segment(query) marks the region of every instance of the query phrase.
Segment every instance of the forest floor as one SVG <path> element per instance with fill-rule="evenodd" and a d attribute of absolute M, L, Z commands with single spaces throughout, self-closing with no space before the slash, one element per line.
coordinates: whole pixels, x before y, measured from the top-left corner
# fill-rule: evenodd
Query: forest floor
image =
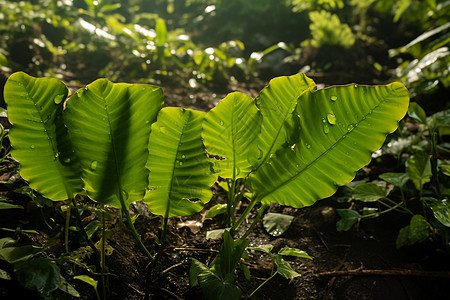
<path fill-rule="evenodd" d="M 395 212 L 389 213 L 373 219 L 366 219 L 346 232 L 338 232 L 335 225 L 338 220 L 337 208 L 348 208 L 348 204 L 337 203 L 334 197 L 318 201 L 313 206 L 297 209 L 272 204 L 268 211 L 294 215 L 293 222 L 287 231 L 279 237 L 270 236 L 260 223 L 248 238 L 253 246 L 268 244 L 274 245 L 275 251 L 286 246 L 306 251 L 313 259 L 286 258 L 301 276 L 289 281 L 278 274 L 253 296 L 258 299 L 428 299 L 448 299 L 448 289 L 450 278 L 437 278 L 433 272 L 450 270 L 450 255 L 429 241 L 411 247 L 396 249 L 395 242 L 399 229 L 409 224 L 409 217 Z M 149 261 L 140 251 L 130 232 L 117 216 L 107 222 L 107 227 L 113 234 L 108 238 L 109 252 L 105 260 L 110 272 L 109 281 L 111 298 L 128 300 L 143 299 L 148 283 L 151 299 L 202 299 L 199 288 L 189 286 L 189 270 L 192 257 L 206 264 L 213 260 L 221 244 L 221 240 L 206 240 L 206 231 L 224 227 L 223 217 L 205 218 L 206 211 L 216 203 L 225 203 L 226 194 L 219 186 L 213 185 L 213 198 L 203 211 L 190 217 L 170 218 L 166 249 L 157 265 L 148 274 L 147 269 Z M 0 166 L 0 195 L 14 200 L 25 208 L 24 210 L 0 210 L 0 228 L 20 228 L 36 230 L 38 234 L 19 231 L 13 234 L 23 244 L 42 246 L 64 229 L 59 226 L 47 226 L 42 220 L 52 218 L 55 224 L 64 224 L 65 213 L 61 212 L 61 206 L 69 204 L 64 202 L 54 203 L 53 207 L 40 208 L 28 197 L 12 192 L 16 188 L 26 183 L 22 180 L 13 180 L 18 174 L 18 163 L 6 160 Z M 181 88 L 164 91 L 166 106 L 179 106 L 203 110 L 211 110 L 228 91 L 223 90 L 215 94 L 205 89 L 192 90 Z M 249 282 L 239 271 L 237 282 L 246 296 L 271 275 L 273 264 L 269 257 L 260 253 L 250 252 L 250 258 L 247 262 L 252 278 Z M 156 252 L 154 237 L 160 234 L 160 217 L 153 215 L 145 204 L 139 202 L 131 206 L 131 212 L 138 215 L 135 225 L 144 243 L 151 251 Z M 37 299 L 37 293 L 23 290 L 15 281 L 0 280 L 0 299 Z M 70 274 L 62 272 L 68 281 L 86 299 L 95 299 L 94 291 L 89 285 L 78 280 L 72 280 Z M 229 86 L 230 91 L 241 91 L 254 98 L 266 83 L 258 82 L 243 86 Z M 48 251 L 51 257 L 58 258 L 64 251 L 64 240 L 62 234 Z M 85 224 L 99 216 L 87 210 L 83 217 Z M 72 251 L 83 245 L 74 238 L 70 238 L 69 247 Z M 7 270 L 12 267 L 0 261 L 0 269 Z M 87 272 L 75 266 L 75 276 Z M 0 231 L 0 237 L 11 236 L 12 232 Z M 244 201 L 237 213 L 242 213 L 248 203 Z M 246 227 L 255 215 L 250 214 Z M 75 218 L 71 216 L 70 224 L 75 225 Z M 68 299 L 68 294 L 63 294 L 60 299 Z M 13 182 L 13 187 L 4 182 Z M 96 260 L 91 256 L 91 265 Z M 92 202 L 86 199 L 81 202 Z"/>

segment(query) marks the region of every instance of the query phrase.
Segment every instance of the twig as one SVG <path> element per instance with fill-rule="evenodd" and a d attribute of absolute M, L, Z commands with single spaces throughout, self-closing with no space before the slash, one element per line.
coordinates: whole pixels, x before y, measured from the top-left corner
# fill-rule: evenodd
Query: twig
<path fill-rule="evenodd" d="M 313 274 L 311 275 L 319 277 L 324 276 L 415 276 L 422 277 L 445 278 L 450 278 L 450 272 L 444 271 L 427 271 L 419 270 L 401 269 L 396 270 L 357 270 L 335 271 L 324 272 Z"/>
<path fill-rule="evenodd" d="M 186 248 L 180 247 L 182 248 L 173 248 L 174 251 L 191 251 L 208 252 L 216 252 L 216 253 L 220 251 L 213 249 L 209 249 L 193 248 Z"/>
<path fill-rule="evenodd" d="M 166 273 L 172 269 L 182 265 L 184 264 L 184 262 L 180 262 L 180 263 L 175 264 L 162 271 L 161 274 L 162 274 Z"/>

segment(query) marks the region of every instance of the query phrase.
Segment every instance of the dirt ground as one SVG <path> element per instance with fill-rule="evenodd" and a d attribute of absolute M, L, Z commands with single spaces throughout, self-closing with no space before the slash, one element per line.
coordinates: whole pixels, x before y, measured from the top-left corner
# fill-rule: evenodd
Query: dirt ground
<path fill-rule="evenodd" d="M 400 299 L 448 299 L 450 278 L 435 278 L 430 271 L 450 271 L 450 255 L 442 250 L 440 244 L 429 240 L 419 245 L 396 250 L 395 240 L 400 228 L 409 224 L 409 218 L 395 212 L 389 213 L 374 219 L 366 219 L 348 232 L 337 232 L 335 225 L 338 220 L 336 209 L 347 208 L 348 204 L 338 203 L 334 197 L 316 202 L 313 206 L 297 209 L 272 204 L 269 211 L 294 216 L 293 223 L 285 233 L 278 237 L 273 237 L 259 224 L 248 238 L 253 246 L 271 243 L 276 251 L 285 246 L 296 248 L 306 251 L 313 259 L 295 258 L 286 258 L 301 276 L 289 281 L 278 274 L 254 295 L 254 299 Z M 220 216 L 213 219 L 204 218 L 205 212 L 214 204 L 224 202 L 226 195 L 218 186 L 213 185 L 214 197 L 201 213 L 189 217 L 173 218 L 169 221 L 169 228 L 167 246 L 159 262 L 151 272 L 147 272 L 148 260 L 140 251 L 126 226 L 116 217 L 108 221 L 107 226 L 113 234 L 107 241 L 112 250 L 105 260 L 110 272 L 111 299 L 143 299 L 148 285 L 151 299 L 202 299 L 199 288 L 189 286 L 189 270 L 192 257 L 206 264 L 214 258 L 221 244 L 221 240 L 206 240 L 206 231 L 225 227 Z M 24 210 L 0 210 L 0 228 L 20 228 L 37 230 L 40 234 L 22 233 L 13 233 L 20 243 L 41 246 L 62 231 L 60 227 L 48 228 L 42 219 L 53 218 L 56 224 L 64 224 L 65 215 L 61 210 L 62 203 L 55 203 L 54 207 L 41 209 L 28 197 L 12 192 L 13 189 L 25 184 L 23 180 L 13 180 L 17 174 L 18 164 L 10 161 L 4 161 L 0 166 L 0 196 L 6 196 L 24 206 Z M 228 91 L 223 89 L 215 94 L 202 90 L 188 90 L 179 88 L 165 91 L 167 106 L 181 106 L 203 110 L 211 109 Z M 269 277 L 273 266 L 271 261 L 266 255 L 250 252 L 250 258 L 247 262 L 251 272 L 252 280 L 248 281 L 238 272 L 238 284 L 246 296 Z M 138 214 L 135 224 L 145 244 L 151 251 L 156 252 L 154 237 L 159 235 L 160 218 L 151 214 L 144 203 L 136 203 L 131 210 L 133 214 Z M 24 289 L 14 282 L 0 279 L 0 299 L 38 299 L 38 294 Z M 85 299 L 96 299 L 91 287 L 62 270 L 64 276 Z M 255 98 L 265 83 L 258 82 L 244 87 L 231 86 L 229 90 L 240 90 Z M 64 240 L 61 236 L 48 252 L 49 257 L 58 258 L 64 251 Z M 73 231 L 69 245 L 72 251 L 82 245 Z M 180 227 L 186 221 L 198 221 L 198 228 Z M 86 224 L 97 216 L 87 211 L 82 216 Z M 0 260 L 0 269 L 10 271 L 11 267 Z M 12 232 L 0 231 L 0 237 L 11 236 Z M 75 275 L 84 274 L 84 270 L 74 267 Z M 55 299 L 69 299 L 68 295 L 62 293 Z M 238 211 L 242 213 L 247 205 L 245 201 Z M 413 270 L 413 275 L 407 274 L 405 270 Z M 76 225 L 73 215 L 70 224 Z M 249 222 L 255 216 L 249 215 Z M 90 264 L 95 264 L 92 256 Z M 9 181 L 14 185 L 5 184 Z"/>

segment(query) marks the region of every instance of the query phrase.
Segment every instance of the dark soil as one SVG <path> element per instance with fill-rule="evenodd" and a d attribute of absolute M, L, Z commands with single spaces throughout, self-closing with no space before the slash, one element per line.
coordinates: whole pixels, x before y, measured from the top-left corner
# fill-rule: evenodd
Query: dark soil
<path fill-rule="evenodd" d="M 259 224 L 248 238 L 253 246 L 271 243 L 275 251 L 285 246 L 304 250 L 314 259 L 286 258 L 301 276 L 289 281 L 278 274 L 255 294 L 254 299 L 447 299 L 450 278 L 430 278 L 425 271 L 450 271 L 450 255 L 442 250 L 439 241 L 430 240 L 410 248 L 396 249 L 395 242 L 399 229 L 409 224 L 409 218 L 395 212 L 386 214 L 374 219 L 367 219 L 347 232 L 337 232 L 335 225 L 338 220 L 336 208 L 347 208 L 349 204 L 340 204 L 333 197 L 316 202 L 313 206 L 297 209 L 272 204 L 268 211 L 294 215 L 294 221 L 287 231 L 279 237 L 273 237 Z M 120 220 L 117 211 L 113 211 L 114 217 L 106 223 L 112 234 L 108 241 L 111 251 L 105 260 L 110 272 L 109 283 L 112 299 L 144 299 L 147 284 L 151 299 L 202 299 L 199 288 L 189 286 L 189 270 L 192 257 L 206 264 L 213 260 L 221 244 L 221 240 L 206 240 L 206 231 L 225 227 L 222 218 L 204 219 L 205 213 L 213 204 L 225 201 L 226 194 L 217 186 L 213 185 L 214 197 L 201 213 L 189 217 L 173 218 L 169 221 L 169 229 L 166 248 L 157 265 L 148 272 L 149 261 L 140 251 L 126 226 Z M 23 245 L 31 244 L 42 247 L 53 237 L 60 233 L 46 253 L 51 258 L 58 258 L 65 250 L 63 230 L 65 219 L 61 206 L 69 203 L 56 203 L 51 207 L 40 208 L 28 197 L 11 191 L 25 184 L 23 180 L 17 179 L 18 164 L 7 160 L 0 165 L 0 196 L 5 196 L 26 208 L 22 210 L 0 210 L 0 228 L 17 228 L 37 230 L 39 234 L 0 231 L 0 237 L 13 236 Z M 229 91 L 241 90 L 254 98 L 266 83 L 258 82 L 243 86 L 231 86 L 215 94 L 206 89 L 191 89 L 179 88 L 164 90 L 166 97 L 166 105 L 209 110 Z M 154 253 L 158 250 L 153 238 L 160 235 L 160 217 L 151 214 L 144 203 L 135 203 L 130 211 L 138 215 L 135 224 L 145 245 Z M 238 271 L 238 284 L 247 296 L 270 275 L 273 264 L 267 256 L 252 251 L 247 262 L 253 279 L 249 282 Z M 85 299 L 95 299 L 94 289 L 79 280 L 72 279 L 73 275 L 90 274 L 79 266 L 72 265 L 62 269 L 61 273 Z M 14 281 L 0 280 L 0 299 L 39 299 L 38 294 L 23 289 Z M 414 270 L 423 272 L 422 276 L 374 275 L 347 275 L 335 272 L 349 270 Z M 69 249 L 73 251 L 84 245 L 77 232 L 70 232 Z M 98 216 L 86 209 L 82 217 L 85 225 Z M 11 266 L 0 260 L 0 269 L 11 272 Z M 198 221 L 198 227 L 181 226 L 187 221 Z M 57 299 L 69 299 L 68 294 L 61 293 Z M 94 265 L 96 259 L 92 256 L 86 263 Z M 75 227 L 76 221 L 72 214 L 70 224 Z M 89 199 L 82 199 L 82 203 L 93 205 Z M 246 205 L 244 200 L 240 213 L 244 210 Z M 250 214 L 248 222 L 255 216 Z M 333 274 L 324 275 L 325 271 Z M 94 240 L 99 240 L 96 234 Z"/>

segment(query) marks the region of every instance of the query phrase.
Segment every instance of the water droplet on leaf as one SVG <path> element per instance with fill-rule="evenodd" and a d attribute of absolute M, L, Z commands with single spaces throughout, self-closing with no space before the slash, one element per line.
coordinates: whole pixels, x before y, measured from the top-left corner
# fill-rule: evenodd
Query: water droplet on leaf
<path fill-rule="evenodd" d="M 333 95 L 333 97 L 332 95 L 330 99 L 333 101 L 335 101 L 339 98 L 337 96 Z"/>
<path fill-rule="evenodd" d="M 184 164 L 182 163 L 184 162 L 180 161 L 177 163 L 181 166 Z"/>
<path fill-rule="evenodd" d="M 306 148 L 309 149 L 311 148 L 311 145 L 307 144 L 306 143 Z"/>
<path fill-rule="evenodd" d="M 351 123 L 349 126 L 348 124 L 347 131 L 350 132 L 354 129 L 354 127 Z"/>
<path fill-rule="evenodd" d="M 65 95 L 61 94 L 54 97 L 54 102 L 57 106 L 58 105 L 64 100 L 64 96 Z"/>
<path fill-rule="evenodd" d="M 328 134 L 329 133 L 329 129 L 328 125 L 325 124 L 323 127 L 323 130 L 325 134 Z"/>
<path fill-rule="evenodd" d="M 327 119 L 329 124 L 334 125 L 336 122 L 336 116 L 334 114 L 328 113 L 327 115 Z"/>
<path fill-rule="evenodd" d="M 222 121 L 220 121 L 220 125 L 223 126 L 224 124 L 224 122 Z"/>
<path fill-rule="evenodd" d="M 94 162 L 93 160 L 90 164 L 90 169 L 93 171 L 95 171 L 96 167 L 97 169 L 98 162 L 94 160 Z"/>
<path fill-rule="evenodd" d="M 31 145 L 30 147 L 31 149 L 35 149 L 35 145 Z"/>
<path fill-rule="evenodd" d="M 182 159 L 185 159 L 187 157 L 184 155 L 182 155 Z"/>

